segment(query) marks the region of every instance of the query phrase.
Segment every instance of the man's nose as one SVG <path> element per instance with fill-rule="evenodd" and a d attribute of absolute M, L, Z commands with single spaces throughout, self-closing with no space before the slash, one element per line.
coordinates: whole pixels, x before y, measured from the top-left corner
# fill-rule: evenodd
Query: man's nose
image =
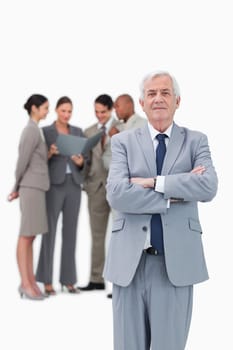
<path fill-rule="evenodd" d="M 159 102 L 163 101 L 163 97 L 161 93 L 158 93 L 154 96 L 153 101 L 155 102 Z"/>

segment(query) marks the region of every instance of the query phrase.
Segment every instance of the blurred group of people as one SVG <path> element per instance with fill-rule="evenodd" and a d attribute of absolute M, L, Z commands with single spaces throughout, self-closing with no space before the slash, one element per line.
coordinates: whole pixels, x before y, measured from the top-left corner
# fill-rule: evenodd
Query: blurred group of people
<path fill-rule="evenodd" d="M 97 97 L 94 102 L 94 108 L 97 122 L 83 131 L 80 127 L 70 124 L 73 110 L 72 100 L 66 96 L 59 98 L 55 107 L 56 119 L 51 125 L 39 128 L 39 122 L 46 117 L 49 111 L 49 102 L 47 97 L 35 94 L 29 97 L 24 106 L 30 118 L 22 133 L 19 144 L 14 186 L 9 196 L 9 201 L 19 197 L 20 201 L 21 221 L 20 230 L 17 247 L 17 261 L 21 280 L 19 288 L 20 295 L 32 300 L 42 300 L 46 297 L 57 293 L 53 283 L 54 255 L 58 218 L 62 213 L 62 238 L 60 264 L 60 282 L 62 290 L 75 294 L 82 291 L 103 290 L 107 287 L 103 277 L 103 271 L 105 259 L 105 244 L 107 230 L 111 209 L 106 198 L 106 184 L 111 157 L 111 137 L 115 134 L 131 128 L 137 128 L 145 125 L 146 119 L 135 113 L 134 100 L 129 94 L 123 94 L 117 97 L 115 101 L 108 94 L 103 94 Z M 88 206 L 91 236 L 90 275 L 88 285 L 81 287 L 77 287 L 76 251 L 77 229 L 81 200 L 82 188 L 86 192 L 88 200 Z M 73 135 L 88 138 L 94 135 L 102 130 L 102 138 L 95 147 L 87 154 L 75 154 L 70 157 L 60 154 L 56 145 L 56 140 L 59 134 Z M 41 244 L 37 268 L 34 272 L 33 261 L 33 241 L 38 234 L 42 234 Z M 39 289 L 38 281 L 44 285 L 44 290 Z M 111 291 L 107 296 L 112 297 Z"/>

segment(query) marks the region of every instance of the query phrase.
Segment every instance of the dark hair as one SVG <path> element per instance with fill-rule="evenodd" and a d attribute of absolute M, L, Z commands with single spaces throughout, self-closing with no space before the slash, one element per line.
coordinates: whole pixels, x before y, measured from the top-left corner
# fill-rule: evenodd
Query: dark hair
<path fill-rule="evenodd" d="M 103 105 L 108 107 L 108 108 L 110 111 L 113 107 L 114 103 L 112 99 L 109 95 L 105 94 L 101 94 L 103 95 L 99 95 L 95 100 L 95 103 L 99 103 Z"/>
<path fill-rule="evenodd" d="M 62 96 L 64 97 L 59 98 L 57 102 L 56 107 L 57 108 L 61 105 L 65 103 L 68 103 L 72 105 L 73 107 L 73 104 L 70 98 L 66 96 Z"/>
<path fill-rule="evenodd" d="M 33 105 L 37 107 L 38 108 L 43 104 L 49 100 L 44 96 L 39 94 L 34 94 L 30 96 L 24 105 L 24 109 L 26 109 L 29 115 L 31 114 L 31 110 Z"/>

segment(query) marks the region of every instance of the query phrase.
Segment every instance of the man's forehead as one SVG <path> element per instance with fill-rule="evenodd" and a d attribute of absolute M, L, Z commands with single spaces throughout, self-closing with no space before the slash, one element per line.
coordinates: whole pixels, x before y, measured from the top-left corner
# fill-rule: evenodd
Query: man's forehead
<path fill-rule="evenodd" d="M 154 86 L 158 86 L 160 88 L 168 88 L 172 86 L 172 80 L 167 76 L 157 76 L 155 77 L 154 77 L 145 82 L 145 86 L 149 86 L 147 87 Z"/>
<path fill-rule="evenodd" d="M 96 104 L 95 109 L 95 110 L 100 112 L 104 112 L 108 110 L 108 107 L 103 105 L 99 105 L 97 106 Z"/>

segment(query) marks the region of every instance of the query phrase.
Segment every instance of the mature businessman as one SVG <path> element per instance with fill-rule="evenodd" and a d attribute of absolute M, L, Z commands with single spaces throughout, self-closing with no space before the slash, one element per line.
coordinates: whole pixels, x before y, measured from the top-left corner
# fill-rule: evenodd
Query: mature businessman
<path fill-rule="evenodd" d="M 211 158 L 207 137 L 203 133 L 178 126 L 173 120 L 175 112 L 180 103 L 179 87 L 174 77 L 167 72 L 153 72 L 144 78 L 141 85 L 140 103 L 148 119 L 148 123 L 141 129 L 126 131 L 112 137 L 112 161 L 107 183 L 107 198 L 111 207 L 117 211 L 104 271 L 105 278 L 113 283 L 114 350 L 184 350 L 191 320 L 193 293 L 193 285 L 209 279 L 203 250 L 201 234 L 202 230 L 198 215 L 198 202 L 207 202 L 212 200 L 216 194 L 218 179 Z"/>

